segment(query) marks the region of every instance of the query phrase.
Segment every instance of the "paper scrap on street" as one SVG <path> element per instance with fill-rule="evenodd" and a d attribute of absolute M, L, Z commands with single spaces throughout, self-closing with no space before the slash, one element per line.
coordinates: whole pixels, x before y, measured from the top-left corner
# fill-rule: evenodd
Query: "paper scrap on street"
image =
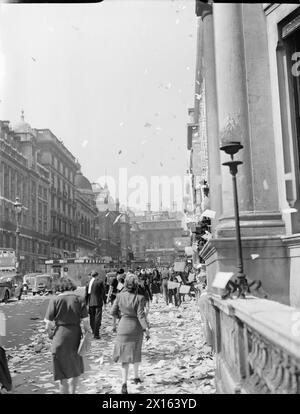
<path fill-rule="evenodd" d="M 214 280 L 212 284 L 213 287 L 218 288 L 224 289 L 226 286 L 228 282 L 234 274 L 233 272 L 218 272 L 215 276 Z"/>

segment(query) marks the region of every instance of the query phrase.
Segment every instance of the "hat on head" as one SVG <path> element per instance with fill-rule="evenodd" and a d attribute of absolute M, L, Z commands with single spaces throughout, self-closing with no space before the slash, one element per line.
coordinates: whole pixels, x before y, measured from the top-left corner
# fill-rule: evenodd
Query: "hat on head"
<path fill-rule="evenodd" d="M 89 274 L 93 277 L 94 277 L 98 276 L 98 272 L 94 270 Z"/>

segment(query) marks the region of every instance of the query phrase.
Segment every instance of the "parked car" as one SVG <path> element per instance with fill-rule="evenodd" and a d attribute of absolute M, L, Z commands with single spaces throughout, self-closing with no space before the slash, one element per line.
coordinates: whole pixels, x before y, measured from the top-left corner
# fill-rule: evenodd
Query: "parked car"
<path fill-rule="evenodd" d="M 35 283 L 32 291 L 33 295 L 38 294 L 42 294 L 47 293 L 45 292 L 52 293 L 53 291 L 53 285 L 52 280 L 53 282 L 53 277 L 49 274 L 40 274 L 35 276 Z"/>
<path fill-rule="evenodd" d="M 29 273 L 24 275 L 23 280 L 23 286 L 27 286 L 26 287 L 27 292 L 32 292 L 33 294 L 33 288 L 35 287 L 36 283 L 36 279 L 35 279 L 37 275 L 42 274 L 42 273 L 38 272 L 40 273 L 35 272 L 37 273 Z M 36 290 L 34 288 L 34 294 L 36 294 Z"/>
<path fill-rule="evenodd" d="M 18 298 L 19 300 L 21 299 L 22 291 L 23 278 L 22 276 L 15 273 L 16 274 L 3 274 L 3 272 L 0 272 L 0 301 L 7 303 L 9 299 L 14 298 Z"/>

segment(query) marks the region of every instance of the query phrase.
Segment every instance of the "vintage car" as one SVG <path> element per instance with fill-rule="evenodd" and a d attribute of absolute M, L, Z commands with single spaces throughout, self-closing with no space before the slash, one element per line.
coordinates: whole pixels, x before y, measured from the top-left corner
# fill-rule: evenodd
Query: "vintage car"
<path fill-rule="evenodd" d="M 41 272 L 35 273 L 29 273 L 24 275 L 23 280 L 24 291 L 31 292 L 33 291 L 33 287 L 35 286 L 36 282 L 35 277 L 40 274 L 42 274 Z"/>
<path fill-rule="evenodd" d="M 56 281 L 59 277 L 59 274 L 55 273 L 49 274 L 51 273 L 31 273 L 26 275 L 25 275 L 23 280 L 23 284 L 26 285 L 28 292 L 32 292 L 33 295 L 40 294 L 49 293 L 53 293 L 54 291 L 54 285 Z"/>
<path fill-rule="evenodd" d="M 1 269 L 0 276 L 0 301 L 2 301 L 6 303 L 9 299 L 14 298 L 18 298 L 19 300 L 21 299 L 22 291 L 23 277 L 15 272 L 6 272 L 2 270 Z"/>

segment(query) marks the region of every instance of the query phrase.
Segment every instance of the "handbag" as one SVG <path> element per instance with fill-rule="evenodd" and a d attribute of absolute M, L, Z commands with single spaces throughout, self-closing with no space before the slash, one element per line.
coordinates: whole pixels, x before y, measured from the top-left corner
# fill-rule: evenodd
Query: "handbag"
<path fill-rule="evenodd" d="M 91 344 L 91 334 L 92 333 L 88 332 L 84 334 L 83 334 L 77 351 L 80 356 L 84 356 L 89 352 Z"/>

